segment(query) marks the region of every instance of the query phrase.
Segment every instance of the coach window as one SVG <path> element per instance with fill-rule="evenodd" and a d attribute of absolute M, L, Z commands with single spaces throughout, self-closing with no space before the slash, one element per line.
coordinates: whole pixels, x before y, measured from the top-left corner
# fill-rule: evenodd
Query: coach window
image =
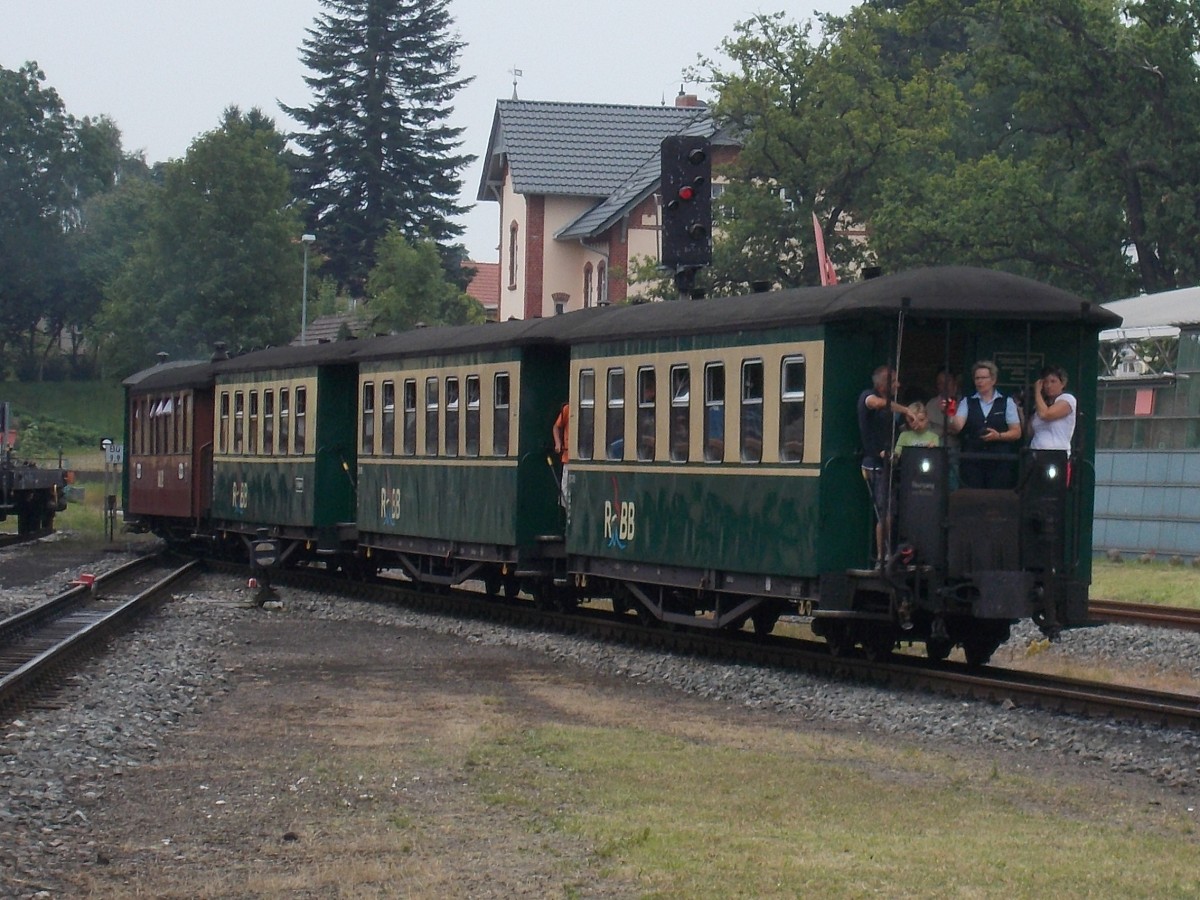
<path fill-rule="evenodd" d="M 275 397 L 274 390 L 269 389 L 263 391 L 263 453 L 269 456 L 274 454 L 275 442 Z"/>
<path fill-rule="evenodd" d="M 510 438 L 509 432 L 510 410 L 510 375 L 506 372 L 496 373 L 494 380 L 494 391 L 493 402 L 494 406 L 493 423 L 493 454 L 497 456 L 507 456 L 509 452 Z"/>
<path fill-rule="evenodd" d="M 481 394 L 480 379 L 478 375 L 468 375 L 466 379 L 465 453 L 469 457 L 478 457 L 480 453 L 480 424 Z"/>
<path fill-rule="evenodd" d="M 803 460 L 804 438 L 804 413 L 806 382 L 806 365 L 804 356 L 795 356 L 783 359 L 781 373 L 780 422 L 780 440 L 779 457 L 781 462 L 799 462 Z"/>
<path fill-rule="evenodd" d="M 690 371 L 687 365 L 676 365 L 670 369 L 671 400 L 670 423 L 670 436 L 671 460 L 677 462 L 686 462 L 689 457 L 690 429 Z"/>
<path fill-rule="evenodd" d="M 647 367 L 638 370 L 637 377 L 638 404 L 637 409 L 637 459 L 645 461 L 655 459 L 656 431 L 656 374 L 654 369 Z"/>
<path fill-rule="evenodd" d="M 740 416 L 740 455 L 743 462 L 761 462 L 762 452 L 764 386 L 764 370 L 762 360 L 743 361 Z"/>
<path fill-rule="evenodd" d="M 406 456 L 415 456 L 416 452 L 417 422 L 417 384 L 415 379 L 406 379 L 403 385 L 403 432 L 402 453 Z"/>
<path fill-rule="evenodd" d="M 244 450 L 245 406 L 245 396 L 243 392 L 237 390 L 234 394 L 234 423 L 233 450 L 234 454 L 241 454 Z"/>
<path fill-rule="evenodd" d="M 259 403 L 259 395 L 258 391 L 251 391 L 249 394 L 249 421 L 248 442 L 249 446 L 248 451 L 251 454 L 257 454 L 258 450 Z"/>
<path fill-rule="evenodd" d="M 295 455 L 303 455 L 306 451 L 307 388 L 298 386 L 295 390 L 294 407 L 294 437 L 293 446 Z"/>
<path fill-rule="evenodd" d="M 371 382 L 364 382 L 362 389 L 361 440 L 361 454 L 368 456 L 374 455 L 375 407 L 375 384 Z"/>
<path fill-rule="evenodd" d="M 607 375 L 607 390 L 606 403 L 607 407 L 605 439 L 606 458 L 612 460 L 624 459 L 625 405 L 625 374 L 623 368 L 609 368 Z"/>
<path fill-rule="evenodd" d="M 438 452 L 439 398 L 439 385 L 437 377 L 430 377 L 426 379 L 425 404 L 425 456 L 436 456 Z"/>
<path fill-rule="evenodd" d="M 279 419 L 278 450 L 281 455 L 287 455 L 289 450 L 290 423 L 289 389 L 280 387 L 279 394 Z"/>
<path fill-rule="evenodd" d="M 460 413 L 459 379 L 455 377 L 447 377 L 445 381 L 446 405 L 444 456 L 454 457 L 458 456 Z"/>
<path fill-rule="evenodd" d="M 576 458 L 583 460 L 590 460 L 594 458 L 595 429 L 595 373 L 593 369 L 584 369 L 579 372 L 577 424 L 578 436 Z"/>
<path fill-rule="evenodd" d="M 218 449 L 220 453 L 227 453 L 229 448 L 230 401 L 230 396 L 228 392 L 220 393 L 219 414 L 218 443 Z"/>
<path fill-rule="evenodd" d="M 725 373 L 724 364 L 712 363 L 705 366 L 704 459 L 710 462 L 721 462 L 724 457 L 725 392 Z"/>
<path fill-rule="evenodd" d="M 382 412 L 380 425 L 381 429 L 381 453 L 386 456 L 393 456 L 395 447 L 395 424 L 396 420 L 395 389 L 393 381 L 383 381 L 382 386 Z"/>

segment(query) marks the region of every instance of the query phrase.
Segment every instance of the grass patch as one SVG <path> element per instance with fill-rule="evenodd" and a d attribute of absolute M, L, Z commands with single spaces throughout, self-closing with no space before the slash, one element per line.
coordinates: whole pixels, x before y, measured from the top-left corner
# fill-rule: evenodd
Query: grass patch
<path fill-rule="evenodd" d="M 974 765 L 915 750 L 895 750 L 826 737 L 769 735 L 761 748 L 744 732 L 720 738 L 674 736 L 641 730 L 553 726 L 528 730 L 520 743 L 493 741 L 475 755 L 489 762 L 472 776 L 486 796 L 587 840 L 614 874 L 637 884 L 650 897 L 905 896 L 1179 896 L 1200 893 L 1200 878 L 1194 869 L 1195 837 L 1188 814 L 1128 806 L 1107 794 L 1102 804 L 1091 790 L 1005 773 L 989 760 Z"/>
<path fill-rule="evenodd" d="M 1136 603 L 1158 604 L 1179 607 L 1200 608 L 1200 570 L 1185 566 L 1174 566 L 1158 561 L 1147 563 L 1132 562 L 1116 563 L 1105 560 L 1094 560 L 1090 598 Z"/>

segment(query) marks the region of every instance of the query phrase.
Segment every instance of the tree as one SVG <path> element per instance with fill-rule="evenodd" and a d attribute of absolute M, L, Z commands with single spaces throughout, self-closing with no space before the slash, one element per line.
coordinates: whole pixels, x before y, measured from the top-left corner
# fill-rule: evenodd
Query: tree
<path fill-rule="evenodd" d="M 15 72 L 0 68 L 0 260 L 0 342 L 18 342 L 25 372 L 39 377 L 46 357 L 68 325 L 85 325 L 90 313 L 77 307 L 88 290 L 82 281 L 71 237 L 82 228 L 82 206 L 93 196 L 112 186 L 122 161 L 119 129 L 105 118 L 77 120 L 68 113 L 54 89 L 42 86 L 46 76 L 32 61 Z"/>
<path fill-rule="evenodd" d="M 458 153 L 462 129 L 446 125 L 454 95 L 471 80 L 458 78 L 458 56 L 463 43 L 450 33 L 449 0 L 320 0 L 324 9 L 303 45 L 302 60 L 315 74 L 305 78 L 316 98 L 311 107 L 282 107 L 306 129 L 292 137 L 305 153 L 298 163 L 300 195 L 309 201 L 308 225 L 318 236 L 327 255 L 326 270 L 357 294 L 375 262 L 376 245 L 392 226 L 414 241 L 425 236 L 444 246 L 463 231 L 451 218 L 465 210 L 454 201 L 462 184 L 458 172 L 475 158 Z M 457 279 L 457 267 L 448 259 L 446 269 Z"/>
<path fill-rule="evenodd" d="M 720 206 L 726 211 L 712 275 L 718 288 L 762 276 L 782 284 L 817 283 L 805 218 L 814 210 L 824 224 L 831 255 L 842 267 L 877 259 L 886 269 L 950 263 L 996 266 L 1104 299 L 1200 281 L 1200 245 L 1194 240 L 1200 190 L 1200 11 L 1194 0 L 1044 0 L 869 0 L 843 18 L 824 18 L 824 39 L 814 46 L 806 28 L 763 15 L 740 26 L 725 48 L 733 67 L 710 66 L 719 94 L 714 113 L 742 136 L 745 148 Z M 853 242 L 839 236 L 852 229 L 860 233 Z"/>
<path fill-rule="evenodd" d="M 430 238 L 412 242 L 398 228 L 392 228 L 378 245 L 377 262 L 368 279 L 369 312 L 378 328 L 394 331 L 406 330 L 420 323 L 427 325 L 453 325 L 482 323 L 487 319 L 482 305 L 453 284 L 445 275 L 436 245 Z"/>
<path fill-rule="evenodd" d="M 244 115 L 233 106 L 225 111 L 220 127 L 194 140 L 184 159 L 163 165 L 163 187 L 150 198 L 147 228 L 109 286 L 100 322 L 106 370 L 120 376 L 151 364 L 155 353 L 162 350 L 177 358 L 208 356 L 215 341 L 224 341 L 235 350 L 289 342 L 299 330 L 300 316 L 301 251 L 296 242 L 302 227 L 293 205 L 284 153 L 285 139 L 257 108 Z"/>

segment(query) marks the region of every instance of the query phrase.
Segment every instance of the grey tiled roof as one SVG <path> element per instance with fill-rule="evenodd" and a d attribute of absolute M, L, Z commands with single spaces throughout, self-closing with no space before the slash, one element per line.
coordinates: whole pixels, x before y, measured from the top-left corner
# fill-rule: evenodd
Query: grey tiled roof
<path fill-rule="evenodd" d="M 496 200 L 489 187 L 502 183 L 504 159 L 508 161 L 514 191 L 523 194 L 606 198 L 625 185 L 633 172 L 657 154 L 663 137 L 688 131 L 690 127 L 709 119 L 709 111 L 703 107 L 641 106 L 510 100 L 499 100 L 497 107 L 477 199 Z"/>

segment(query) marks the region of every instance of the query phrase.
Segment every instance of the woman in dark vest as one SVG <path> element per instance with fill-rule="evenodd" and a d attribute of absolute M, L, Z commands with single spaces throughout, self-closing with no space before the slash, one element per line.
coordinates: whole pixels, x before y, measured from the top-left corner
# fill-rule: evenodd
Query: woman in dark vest
<path fill-rule="evenodd" d="M 949 430 L 960 434 L 962 455 L 960 477 L 962 486 L 970 488 L 1011 489 L 1016 483 L 1014 462 L 1017 449 L 1016 444 L 1022 437 L 1021 421 L 1014 400 L 995 390 L 999 370 L 993 362 L 985 360 L 976 363 L 972 370 L 976 393 L 959 401 L 956 415 L 948 422 Z"/>

